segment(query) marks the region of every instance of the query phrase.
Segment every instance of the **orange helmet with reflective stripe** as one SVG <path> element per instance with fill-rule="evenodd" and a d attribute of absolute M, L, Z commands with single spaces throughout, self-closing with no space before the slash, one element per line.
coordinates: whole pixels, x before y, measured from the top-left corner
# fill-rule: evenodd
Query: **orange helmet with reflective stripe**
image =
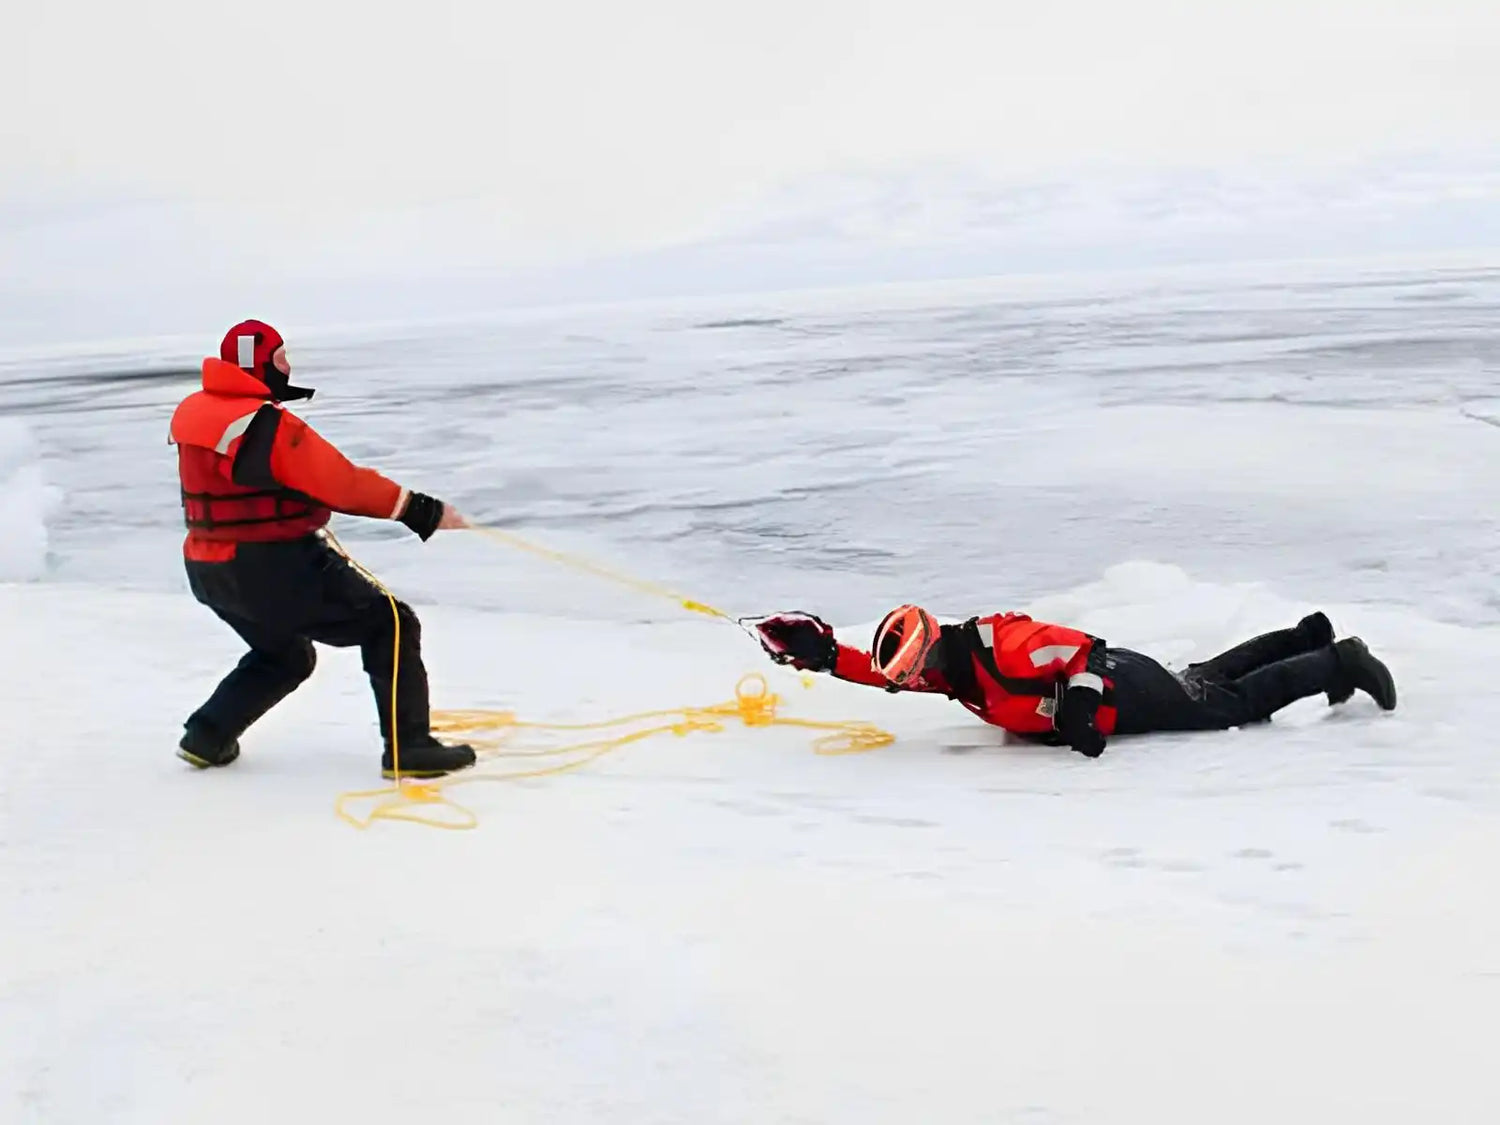
<path fill-rule="evenodd" d="M 872 668 L 893 684 L 902 686 L 921 671 L 941 635 L 939 625 L 929 613 L 914 605 L 903 605 L 890 612 L 877 628 L 872 649 Z"/>

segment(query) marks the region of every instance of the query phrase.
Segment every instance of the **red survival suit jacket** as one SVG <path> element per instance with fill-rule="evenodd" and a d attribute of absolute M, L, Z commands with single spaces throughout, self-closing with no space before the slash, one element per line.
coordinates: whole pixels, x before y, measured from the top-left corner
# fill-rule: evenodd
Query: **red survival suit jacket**
<path fill-rule="evenodd" d="M 184 556 L 193 562 L 226 562 L 234 558 L 238 543 L 289 540 L 312 534 L 328 522 L 333 512 L 396 520 L 403 514 L 411 492 L 373 470 L 354 465 L 304 421 L 271 400 L 270 388 L 248 371 L 215 357 L 203 361 L 202 390 L 189 395 L 173 413 L 169 441 L 179 447 L 179 467 L 186 532 Z"/>
<path fill-rule="evenodd" d="M 1112 680 L 1102 674 L 1105 642 L 1073 628 L 1036 621 L 1021 613 L 1005 613 L 970 619 L 961 625 L 941 627 L 949 676 L 933 670 L 920 673 L 900 689 L 943 694 L 958 701 L 984 721 L 1034 741 L 1060 743 L 1053 721 L 1061 695 L 1069 685 L 1086 686 L 1102 693 L 1103 701 L 1094 718 L 1097 731 L 1107 737 L 1115 731 L 1116 715 Z M 890 685 L 872 668 L 870 653 L 839 643 L 833 675 L 846 681 L 890 689 Z"/>

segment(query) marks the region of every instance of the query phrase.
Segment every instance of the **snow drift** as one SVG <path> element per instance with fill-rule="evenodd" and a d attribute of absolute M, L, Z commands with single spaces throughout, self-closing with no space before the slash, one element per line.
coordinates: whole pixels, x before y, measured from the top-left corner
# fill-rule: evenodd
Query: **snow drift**
<path fill-rule="evenodd" d="M 45 570 L 48 544 L 46 518 L 56 499 L 56 491 L 45 484 L 36 446 L 27 428 L 16 419 L 0 418 L 0 526 L 4 531 L 0 538 L 0 581 L 24 581 L 39 578 Z"/>

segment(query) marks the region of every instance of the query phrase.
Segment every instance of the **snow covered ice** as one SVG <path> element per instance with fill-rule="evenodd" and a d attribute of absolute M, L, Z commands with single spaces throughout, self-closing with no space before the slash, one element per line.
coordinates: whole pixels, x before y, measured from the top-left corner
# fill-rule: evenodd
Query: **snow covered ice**
<path fill-rule="evenodd" d="M 238 641 L 185 593 L 167 415 L 211 341 L 174 339 L 0 361 L 1 695 L 9 752 L 0 781 L 0 1122 L 384 1121 L 1041 1122 L 1490 1121 L 1500 1112 L 1490 1061 L 1500 989 L 1495 665 L 1500 431 L 1473 421 L 1493 398 L 1500 269 L 1479 267 L 1248 277 L 1186 275 L 1037 287 L 980 284 L 512 315 L 481 324 L 292 337 L 297 374 L 320 391 L 308 417 L 352 453 L 483 518 L 744 614 L 788 607 L 821 613 L 858 642 L 890 604 L 919 599 L 946 616 L 1019 608 L 1182 664 L 1319 607 L 1389 662 L 1402 692 L 1396 713 L 1305 700 L 1262 728 L 1114 742 L 1100 760 L 1008 742 L 953 703 L 801 678 L 771 666 L 739 631 L 463 534 L 428 542 L 341 519 L 343 540 L 419 609 L 437 707 L 507 707 L 530 719 L 572 721 L 728 699 L 745 671 L 763 671 L 789 715 L 874 721 L 898 736 L 890 748 L 842 758 L 812 755 L 808 731 L 738 729 L 639 743 L 571 776 L 464 791 L 482 826 L 465 834 L 383 822 L 359 834 L 332 815 L 337 794 L 379 784 L 373 707 L 356 652 L 321 649 L 317 675 L 255 728 L 232 769 L 197 774 L 171 755 L 183 718 L 239 655 Z"/>

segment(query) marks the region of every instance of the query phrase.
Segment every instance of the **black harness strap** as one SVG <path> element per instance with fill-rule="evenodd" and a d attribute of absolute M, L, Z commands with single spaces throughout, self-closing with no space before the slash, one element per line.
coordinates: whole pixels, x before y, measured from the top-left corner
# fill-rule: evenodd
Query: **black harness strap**
<path fill-rule="evenodd" d="M 231 500 L 239 500 L 277 498 L 287 495 L 286 490 L 276 488 L 237 493 L 230 495 L 215 493 L 189 492 L 183 489 L 182 494 L 184 500 L 196 500 L 210 502 L 221 502 Z"/>
<path fill-rule="evenodd" d="M 267 489 L 228 495 L 182 492 L 182 501 L 186 525 L 189 529 L 206 531 L 222 528 L 239 527 L 281 522 L 304 517 L 313 513 L 316 506 L 314 502 L 298 493 L 282 489 Z M 275 501 L 272 514 L 231 519 L 214 519 L 213 504 L 269 499 Z M 201 515 L 194 517 L 189 506 L 190 501 L 203 505 Z"/>

